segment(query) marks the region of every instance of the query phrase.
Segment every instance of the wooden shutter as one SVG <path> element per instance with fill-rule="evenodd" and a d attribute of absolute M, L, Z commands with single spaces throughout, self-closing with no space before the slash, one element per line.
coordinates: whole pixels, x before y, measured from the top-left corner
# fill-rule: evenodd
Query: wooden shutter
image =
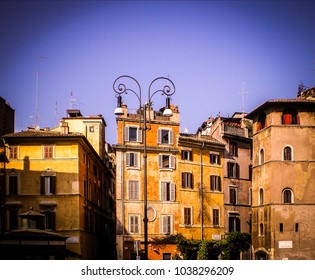
<path fill-rule="evenodd" d="M 51 190 L 52 194 L 54 194 L 55 196 L 56 192 L 56 176 L 51 176 Z"/>
<path fill-rule="evenodd" d="M 176 199 L 176 187 L 174 183 L 170 183 L 170 201 L 175 201 Z"/>
<path fill-rule="evenodd" d="M 168 183 L 164 182 L 161 182 L 161 199 L 162 201 L 166 201 L 166 196 L 167 198 L 166 193 L 167 188 L 166 184 Z"/>
<path fill-rule="evenodd" d="M 41 176 L 40 179 L 40 194 L 43 195 L 45 194 L 45 176 Z"/>
<path fill-rule="evenodd" d="M 169 144 L 172 145 L 174 144 L 174 131 L 173 130 L 169 130 Z"/>
<path fill-rule="evenodd" d="M 221 177 L 219 176 L 217 176 L 217 182 L 218 186 L 217 184 L 217 189 L 220 193 L 221 192 L 221 188 L 222 190 L 221 185 Z"/>
<path fill-rule="evenodd" d="M 139 167 L 138 154 L 139 153 L 134 153 L 134 165 L 135 167 Z"/>
<path fill-rule="evenodd" d="M 124 128 L 124 135 L 125 133 L 124 138 L 125 141 L 129 141 L 129 127 L 127 126 L 125 127 Z"/>
<path fill-rule="evenodd" d="M 162 143 L 162 138 L 161 140 L 162 136 L 161 129 L 158 129 L 157 132 L 158 132 L 157 135 L 157 143 L 160 144 Z"/>
<path fill-rule="evenodd" d="M 175 169 L 175 156 L 171 155 L 170 154 L 169 161 L 169 166 L 171 169 Z"/>
<path fill-rule="evenodd" d="M 163 155 L 159 154 L 158 159 L 158 163 L 159 169 L 162 169 L 163 167 Z"/>
<path fill-rule="evenodd" d="M 143 130 L 138 127 L 137 130 L 137 142 L 142 143 L 142 136 Z"/>
<path fill-rule="evenodd" d="M 236 173 L 236 178 L 240 178 L 240 168 L 238 163 L 235 163 L 235 165 L 236 171 L 235 169 Z"/>
<path fill-rule="evenodd" d="M 126 166 L 130 166 L 130 154 L 128 151 L 126 154 Z"/>

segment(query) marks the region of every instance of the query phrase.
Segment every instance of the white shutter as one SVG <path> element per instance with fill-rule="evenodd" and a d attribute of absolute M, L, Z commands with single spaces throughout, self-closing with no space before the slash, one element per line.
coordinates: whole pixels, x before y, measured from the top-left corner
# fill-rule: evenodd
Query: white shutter
<path fill-rule="evenodd" d="M 171 155 L 170 154 L 169 161 L 169 166 L 171 169 L 175 169 L 175 156 Z"/>
<path fill-rule="evenodd" d="M 166 191 L 167 187 L 166 189 L 166 183 L 165 182 L 161 182 L 161 201 L 165 201 L 166 199 Z"/>
<path fill-rule="evenodd" d="M 159 169 L 163 168 L 163 159 L 161 153 L 158 157 L 158 163 Z"/>
<path fill-rule="evenodd" d="M 162 138 L 161 129 L 158 129 L 157 139 L 157 143 L 160 144 L 161 144 L 162 141 L 161 136 Z"/>
<path fill-rule="evenodd" d="M 129 141 L 129 127 L 127 126 L 125 127 L 124 128 L 124 135 L 125 133 L 124 137 L 125 135 L 124 139 L 125 141 Z"/>
<path fill-rule="evenodd" d="M 173 130 L 169 130 L 169 144 L 172 145 L 174 144 L 174 131 Z"/>
<path fill-rule="evenodd" d="M 137 130 L 137 142 L 141 143 L 142 141 L 142 136 L 143 130 L 138 127 Z"/>
<path fill-rule="evenodd" d="M 134 153 L 134 165 L 135 167 L 139 167 L 138 162 L 138 153 Z"/>
<path fill-rule="evenodd" d="M 128 151 L 126 154 L 126 166 L 130 166 L 130 154 Z"/>
<path fill-rule="evenodd" d="M 174 183 L 170 183 L 170 201 L 175 201 L 176 199 L 176 185 Z"/>

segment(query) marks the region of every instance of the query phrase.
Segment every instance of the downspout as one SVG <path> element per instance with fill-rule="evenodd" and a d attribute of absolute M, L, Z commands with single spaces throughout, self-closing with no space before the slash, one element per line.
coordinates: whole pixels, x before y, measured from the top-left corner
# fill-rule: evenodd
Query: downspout
<path fill-rule="evenodd" d="M 202 142 L 202 145 L 200 149 L 200 200 L 201 218 L 201 240 L 205 239 L 204 238 L 203 232 L 204 224 L 203 205 L 203 168 L 202 153 L 202 149 L 204 146 L 204 142 Z"/>
<path fill-rule="evenodd" d="M 121 163 L 121 194 L 122 212 L 122 256 L 124 260 L 124 249 L 125 231 L 125 219 L 124 200 L 124 152 L 122 152 Z M 122 128 L 122 138 L 123 136 L 122 142 L 124 146 L 125 144 L 125 122 L 123 119 Z"/>

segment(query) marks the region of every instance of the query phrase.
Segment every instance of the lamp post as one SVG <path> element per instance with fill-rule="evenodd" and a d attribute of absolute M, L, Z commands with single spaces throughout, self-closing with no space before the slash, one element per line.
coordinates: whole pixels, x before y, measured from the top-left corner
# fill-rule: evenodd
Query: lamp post
<path fill-rule="evenodd" d="M 140 119 L 139 118 L 140 129 L 142 129 L 143 137 L 143 149 L 144 171 L 144 179 L 143 183 L 144 189 L 144 215 L 143 219 L 144 227 L 144 242 L 145 260 L 148 260 L 148 221 L 147 208 L 148 204 L 147 197 L 147 152 L 146 133 L 150 128 L 151 116 L 150 112 L 152 108 L 152 98 L 156 93 L 160 93 L 166 96 L 166 104 L 165 108 L 163 112 L 163 116 L 169 117 L 173 115 L 173 113 L 170 107 L 170 98 L 175 92 L 175 86 L 173 82 L 168 78 L 163 77 L 159 77 L 153 80 L 150 84 L 148 90 L 148 98 L 146 103 L 142 104 L 142 98 L 141 87 L 139 83 L 136 79 L 128 75 L 124 75 L 119 77 L 115 80 L 113 84 L 113 88 L 116 93 L 117 101 L 117 107 L 114 112 L 117 116 L 123 115 L 124 113 L 122 106 L 123 104 L 122 98 L 122 94 L 126 94 L 131 93 L 135 94 L 138 99 L 139 103 Z M 135 89 L 127 86 L 125 82 L 130 81 L 136 85 Z M 154 89 L 156 84 L 160 86 L 163 85 L 162 88 Z M 149 111 L 148 120 L 149 124 L 147 124 L 147 110 Z M 143 122 L 141 119 L 141 114 L 143 118 Z"/>

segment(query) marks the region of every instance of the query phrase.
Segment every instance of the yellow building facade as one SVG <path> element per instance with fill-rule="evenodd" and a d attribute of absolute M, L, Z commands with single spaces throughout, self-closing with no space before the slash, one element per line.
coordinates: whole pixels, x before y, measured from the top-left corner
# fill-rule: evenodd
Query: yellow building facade
<path fill-rule="evenodd" d="M 4 135 L 4 139 L 10 148 L 6 150 L 9 161 L 6 165 L 5 176 L 6 195 L 5 200 L 5 229 L 0 241 L 0 245 L 4 246 L 8 243 L 7 239 L 13 235 L 19 235 L 20 240 L 24 240 L 26 235 L 35 235 L 33 243 L 37 244 L 42 235 L 58 235 L 66 237 L 65 250 L 63 255 L 55 254 L 53 244 L 60 245 L 60 243 L 49 242 L 45 250 L 34 250 L 30 247 L 16 248 L 11 246 L 12 255 L 1 254 L 1 258 L 41 258 L 46 259 L 57 258 L 80 259 L 115 259 L 115 237 L 113 233 L 115 226 L 115 178 L 113 170 L 105 159 L 109 156 L 105 153 L 99 154 L 83 133 L 74 131 L 68 124 L 66 120 L 62 120 L 61 125 L 58 129 L 50 130 L 30 130 Z M 105 130 L 105 123 L 102 117 L 97 117 L 96 120 L 90 119 L 87 129 L 93 124 L 97 126 L 100 122 Z M 33 217 L 26 222 L 24 219 L 28 215 Z M 82 118 L 76 121 L 82 122 Z"/>
<path fill-rule="evenodd" d="M 162 238 L 174 234 L 181 234 L 190 239 L 195 239 L 199 240 L 203 238 L 218 239 L 224 234 L 223 211 L 223 191 L 220 184 L 222 179 L 222 164 L 210 164 L 210 150 L 213 150 L 219 157 L 223 152 L 223 146 L 208 137 L 199 139 L 195 136 L 180 136 L 180 115 L 177 107 L 172 106 L 173 116 L 169 117 L 162 116 L 161 111 L 147 110 L 147 132 L 143 131 L 143 112 L 129 113 L 126 105 L 123 105 L 123 114 L 117 117 L 117 145 L 113 146 L 116 152 L 116 175 L 117 253 L 118 259 L 135 259 L 137 255 L 134 244 L 140 242 L 140 257 L 144 258 L 144 225 L 143 221 L 144 215 L 144 137 L 146 137 L 147 175 L 147 196 L 148 236 L 149 244 L 148 259 L 171 259 L 180 254 L 174 245 L 165 246 L 157 248 L 152 241 L 156 238 Z M 190 172 L 195 179 L 190 187 L 183 186 L 182 175 Z M 187 160 L 181 156 L 183 150 L 191 152 L 194 160 Z M 211 190 L 211 178 L 213 182 L 213 190 Z M 200 189 L 199 181 L 203 181 Z M 199 213 L 202 208 L 203 216 Z M 199 199 L 202 192 L 202 200 Z"/>

